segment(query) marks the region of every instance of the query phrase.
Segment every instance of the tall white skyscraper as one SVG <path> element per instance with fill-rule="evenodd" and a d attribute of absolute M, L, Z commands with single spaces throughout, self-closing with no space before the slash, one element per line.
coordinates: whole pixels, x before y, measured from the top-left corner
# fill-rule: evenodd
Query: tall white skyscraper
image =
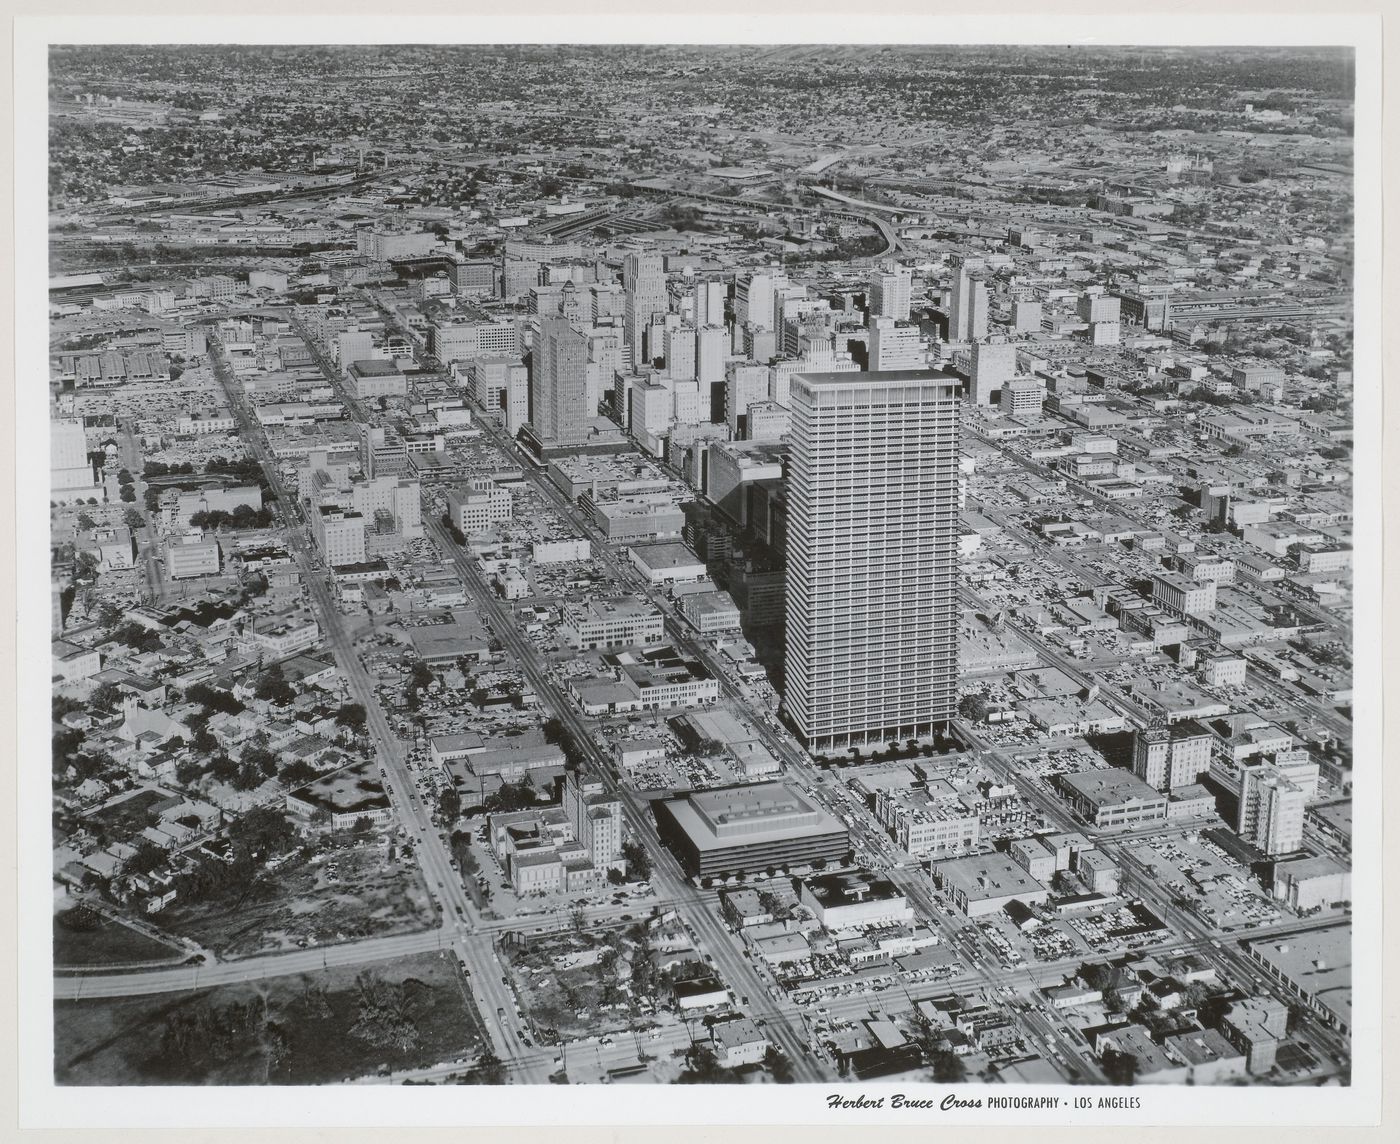
<path fill-rule="evenodd" d="M 666 329 L 664 344 L 664 354 L 667 376 L 675 380 L 693 380 L 697 377 L 696 366 L 696 330 L 688 326 L 679 326 Z"/>
<path fill-rule="evenodd" d="M 973 404 L 984 405 L 992 404 L 994 392 L 999 391 L 1014 376 L 1016 364 L 1016 346 L 1010 343 L 976 341 L 971 347 L 970 381 L 968 395 Z"/>
<path fill-rule="evenodd" d="M 775 329 L 775 282 L 773 277 L 766 274 L 754 273 L 740 279 L 736 285 L 735 307 L 736 325 L 747 324 L 757 328 Z"/>
<path fill-rule="evenodd" d="M 809 751 L 839 754 L 854 745 L 875 745 L 928 735 L 952 717 L 956 698 L 958 615 L 957 588 L 959 433 L 958 382 L 950 375 L 924 370 L 881 373 L 798 374 L 792 377 L 786 590 L 786 668 L 784 707 Z"/>
<path fill-rule="evenodd" d="M 624 342 L 631 348 L 633 368 L 646 364 L 645 332 L 655 316 L 666 314 L 670 306 L 662 255 L 630 253 L 624 261 L 623 271 L 625 300 L 624 315 Z"/>
<path fill-rule="evenodd" d="M 763 365 L 734 363 L 729 367 L 725 396 L 726 420 L 735 437 L 741 436 L 745 416 L 750 404 L 769 399 L 769 368 Z"/>
<path fill-rule="evenodd" d="M 986 336 L 988 327 L 988 300 L 986 283 L 978 272 L 985 265 L 981 259 L 964 259 L 959 267 L 953 288 L 949 319 L 949 341 L 967 341 Z"/>
<path fill-rule="evenodd" d="M 706 280 L 696 283 L 692 290 L 693 318 L 695 324 L 698 328 L 710 325 L 722 327 L 725 323 L 725 301 L 727 293 L 726 283 L 719 280 Z"/>
<path fill-rule="evenodd" d="M 909 320 L 911 308 L 912 276 L 908 270 L 900 268 L 893 271 L 878 273 L 872 278 L 868 296 L 868 309 L 871 317 L 882 317 L 905 321 Z"/>
<path fill-rule="evenodd" d="M 726 331 L 719 325 L 709 325 L 697 330 L 697 378 L 703 384 L 714 384 L 725 380 L 726 361 L 729 350 L 729 341 Z"/>

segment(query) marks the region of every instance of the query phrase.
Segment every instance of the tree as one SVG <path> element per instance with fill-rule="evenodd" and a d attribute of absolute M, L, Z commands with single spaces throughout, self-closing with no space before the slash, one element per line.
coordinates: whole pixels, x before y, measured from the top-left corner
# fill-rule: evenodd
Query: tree
<path fill-rule="evenodd" d="M 1134 1084 L 1138 1067 L 1137 1058 L 1131 1054 L 1114 1049 L 1108 1049 L 1102 1056 L 1101 1061 L 1104 1074 L 1110 1084 L 1120 1086 L 1130 1086 Z"/>
<path fill-rule="evenodd" d="M 286 706 L 296 699 L 296 690 L 286 681 L 280 664 L 274 664 L 263 673 L 255 687 L 255 695 L 258 699 L 268 701 L 280 706 Z"/>
<path fill-rule="evenodd" d="M 136 498 L 135 485 L 127 484 L 121 486 L 120 493 L 120 499 L 122 502 L 129 503 L 135 502 Z"/>
<path fill-rule="evenodd" d="M 166 852 L 160 847 L 153 843 L 143 841 L 138 847 L 136 852 L 127 862 L 124 872 L 129 875 L 137 875 L 149 873 L 163 864 L 166 860 Z"/>
<path fill-rule="evenodd" d="M 508 1083 L 509 1077 L 507 1066 L 488 1048 L 477 1060 L 464 1076 L 462 1084 L 501 1085 Z"/>
<path fill-rule="evenodd" d="M 981 722 L 985 720 L 991 709 L 991 704 L 984 695 L 974 693 L 963 696 L 959 701 L 958 706 L 959 714 L 973 722 Z"/>
<path fill-rule="evenodd" d="M 439 810 L 443 817 L 450 822 L 454 821 L 461 815 L 462 803 L 461 795 L 455 785 L 449 784 L 443 788 L 439 795 Z"/>
<path fill-rule="evenodd" d="M 176 771 L 176 778 L 178 783 L 187 786 L 197 783 L 204 773 L 204 766 L 198 759 L 187 759 L 177 764 Z"/>
<path fill-rule="evenodd" d="M 85 532 L 90 531 L 96 528 L 96 523 L 92 517 L 85 512 L 80 512 L 77 517 L 76 523 L 79 530 Z"/>
<path fill-rule="evenodd" d="M 637 881 L 647 881 L 651 877 L 652 871 L 651 861 L 643 845 L 638 841 L 633 840 L 623 844 L 623 856 L 627 863 L 629 873 Z"/>
<path fill-rule="evenodd" d="M 146 522 L 143 514 L 138 510 L 134 508 L 128 508 L 123 515 L 123 519 L 126 526 L 133 531 L 137 531 L 144 527 Z"/>
<path fill-rule="evenodd" d="M 88 702 L 90 707 L 106 711 L 113 711 L 121 701 L 122 695 L 121 689 L 112 683 L 103 683 L 90 694 Z"/>
<path fill-rule="evenodd" d="M 775 1082 L 781 1084 L 794 1083 L 794 1075 L 791 1063 L 787 1057 L 774 1046 L 770 1044 L 765 1054 L 763 1063 Z"/>
<path fill-rule="evenodd" d="M 314 767 L 302 760 L 296 760 L 283 767 L 278 772 L 278 780 L 290 788 L 302 785 L 316 778 L 318 773 Z"/>
<path fill-rule="evenodd" d="M 965 1079 L 966 1069 L 963 1060 L 956 1053 L 940 1047 L 930 1054 L 930 1061 L 935 1082 L 947 1084 L 959 1083 Z"/>
<path fill-rule="evenodd" d="M 353 702 L 342 705 L 337 712 L 336 719 L 337 724 L 358 733 L 363 732 L 366 725 L 367 714 L 364 706 L 359 703 Z"/>

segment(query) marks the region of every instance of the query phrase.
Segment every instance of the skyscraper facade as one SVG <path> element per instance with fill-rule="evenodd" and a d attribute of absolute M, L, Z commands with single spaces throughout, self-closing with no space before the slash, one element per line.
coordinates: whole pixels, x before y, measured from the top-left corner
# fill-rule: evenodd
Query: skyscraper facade
<path fill-rule="evenodd" d="M 537 437 L 542 441 L 558 443 L 576 443 L 588 439 L 591 417 L 587 405 L 589 340 L 562 318 L 549 318 L 542 321 L 534 352 L 531 382 L 531 419 Z"/>
<path fill-rule="evenodd" d="M 625 300 L 624 325 L 624 341 L 631 350 L 633 368 L 637 368 L 646 364 L 649 350 L 644 345 L 646 329 L 657 314 L 664 315 L 670 308 L 662 255 L 631 253 L 624 260 L 623 272 Z"/>
<path fill-rule="evenodd" d="M 1014 376 L 1016 364 L 1016 346 L 1006 342 L 987 342 L 975 341 L 971 347 L 969 398 L 973 404 L 988 405 L 993 404 L 993 394 L 998 392 Z"/>
<path fill-rule="evenodd" d="M 869 312 L 872 317 L 881 317 L 904 321 L 909 320 L 911 308 L 912 277 L 907 269 L 898 270 L 876 274 L 872 279 L 869 290 Z"/>
<path fill-rule="evenodd" d="M 967 341 L 986 336 L 988 327 L 988 299 L 985 281 L 978 272 L 984 263 L 979 259 L 965 259 L 959 267 L 953 287 L 949 319 L 949 341 Z"/>
<path fill-rule="evenodd" d="M 920 369 L 926 366 L 926 356 L 922 347 L 919 326 L 897 323 L 893 318 L 876 316 L 872 314 L 869 321 L 868 354 L 869 369 L 876 372 Z"/>
<path fill-rule="evenodd" d="M 929 735 L 952 717 L 956 698 L 959 416 L 958 381 L 952 376 L 924 369 L 878 373 L 800 373 L 791 378 L 791 448 L 788 477 L 785 710 L 809 751 L 840 754 L 852 746 L 877 745 Z"/>

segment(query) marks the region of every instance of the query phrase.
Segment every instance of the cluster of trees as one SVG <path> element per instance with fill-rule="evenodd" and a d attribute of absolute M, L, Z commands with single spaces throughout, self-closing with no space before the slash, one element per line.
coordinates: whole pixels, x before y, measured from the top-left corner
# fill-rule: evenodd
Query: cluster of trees
<path fill-rule="evenodd" d="M 477 1059 L 475 1063 L 464 1075 L 460 1083 L 479 1085 L 502 1085 L 508 1083 L 509 1077 L 507 1066 L 490 1049 L 486 1049 Z"/>
<path fill-rule="evenodd" d="M 338 725 L 357 734 L 362 733 L 366 727 L 367 715 L 365 706 L 357 702 L 344 703 L 337 711 L 336 720 Z"/>
<path fill-rule="evenodd" d="M 253 458 L 241 458 L 231 459 L 217 456 L 210 459 L 205 465 L 204 473 L 230 476 L 266 487 L 267 481 L 260 462 Z"/>
<path fill-rule="evenodd" d="M 254 690 L 255 698 L 281 706 L 287 706 L 296 699 L 297 691 L 286 679 L 281 664 L 272 664 L 259 678 Z"/>
<path fill-rule="evenodd" d="M 220 510 L 199 511 L 190 515 L 189 522 L 194 527 L 213 530 L 229 527 L 236 529 L 265 528 L 270 527 L 273 522 L 273 514 L 271 508 L 266 506 L 257 508 L 247 505 L 239 505 L 231 513 Z"/>
<path fill-rule="evenodd" d="M 453 520 L 450 513 L 444 513 L 441 519 L 443 525 L 452 537 L 455 543 L 462 547 L 466 544 L 466 536 L 456 525 Z"/>
<path fill-rule="evenodd" d="M 239 714 L 246 708 L 232 693 L 201 682 L 191 685 L 184 693 L 184 699 L 189 702 L 200 704 L 210 716 L 215 713 L 223 713 L 233 715 Z"/>
<path fill-rule="evenodd" d="M 289 1051 L 289 1039 L 284 1029 L 269 1019 L 265 999 L 259 994 L 245 1002 L 232 1002 L 221 1006 L 205 1001 L 177 1008 L 166 1017 L 149 1064 L 155 1072 L 178 1079 L 196 1081 L 205 1079 L 213 1068 L 239 1059 L 259 1048 L 267 1054 L 269 1066 L 283 1062 Z"/>
<path fill-rule="evenodd" d="M 351 1036 L 377 1047 L 389 1047 L 405 1053 L 418 1045 L 421 1036 L 414 1020 L 409 984 L 389 982 L 366 970 L 356 977 L 358 1004 L 356 1019 L 349 1031 Z"/>
<path fill-rule="evenodd" d="M 136 651 L 151 652 L 160 649 L 163 645 L 160 634 L 135 622 L 128 622 L 112 632 L 112 638 Z"/>
<path fill-rule="evenodd" d="M 257 893 L 267 888 L 260 877 L 265 860 L 276 853 L 284 852 L 296 838 L 296 830 L 283 814 L 269 808 L 258 807 L 251 810 L 229 825 L 228 834 L 232 849 L 232 859 L 228 863 L 211 857 L 200 860 L 178 876 L 177 885 L 180 906 L 186 906 L 205 901 L 227 902 L 232 909 L 239 908 Z"/>
<path fill-rule="evenodd" d="M 527 809 L 536 805 L 538 801 L 534 789 L 528 780 L 523 779 L 516 783 L 503 783 L 498 789 L 483 800 L 483 805 L 488 813 L 501 813 Z"/>
<path fill-rule="evenodd" d="M 135 480 L 129 470 L 124 468 L 118 473 L 119 493 L 120 499 L 124 502 L 130 503 L 136 501 Z"/>
<path fill-rule="evenodd" d="M 623 856 L 627 863 L 629 873 L 634 881 L 647 881 L 651 877 L 652 871 L 651 861 L 644 847 L 639 841 L 634 840 L 623 843 Z"/>
<path fill-rule="evenodd" d="M 421 660 L 416 662 L 411 670 L 405 700 L 409 712 L 416 712 L 421 708 L 422 698 L 422 692 L 432 685 L 435 678 L 431 668 Z"/>
<path fill-rule="evenodd" d="M 174 465 L 158 461 L 148 461 L 144 464 L 143 473 L 146 478 L 150 478 L 171 475 L 191 475 L 195 473 L 194 463 L 188 462 Z"/>

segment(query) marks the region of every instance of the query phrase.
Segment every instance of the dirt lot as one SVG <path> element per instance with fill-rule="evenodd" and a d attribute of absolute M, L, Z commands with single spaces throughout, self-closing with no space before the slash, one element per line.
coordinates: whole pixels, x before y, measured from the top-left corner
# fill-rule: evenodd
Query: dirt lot
<path fill-rule="evenodd" d="M 474 1056 L 482 1042 L 480 1018 L 471 1003 L 455 959 L 446 953 L 427 953 L 358 969 L 351 967 L 210 990 L 165 995 L 57 1003 L 55 1007 L 55 1079 L 59 1085 L 144 1084 L 323 1084 L 373 1073 L 383 1067 L 403 1069 Z"/>
<path fill-rule="evenodd" d="M 223 957 L 236 958 L 286 950 L 305 944 L 320 944 L 422 930 L 434 922 L 425 886 L 412 860 L 386 859 L 378 845 L 367 844 L 323 854 L 306 861 L 294 858 L 275 871 L 265 874 L 244 900 L 230 895 L 184 906 L 178 900 L 153 918 L 162 928 L 197 940 Z"/>

